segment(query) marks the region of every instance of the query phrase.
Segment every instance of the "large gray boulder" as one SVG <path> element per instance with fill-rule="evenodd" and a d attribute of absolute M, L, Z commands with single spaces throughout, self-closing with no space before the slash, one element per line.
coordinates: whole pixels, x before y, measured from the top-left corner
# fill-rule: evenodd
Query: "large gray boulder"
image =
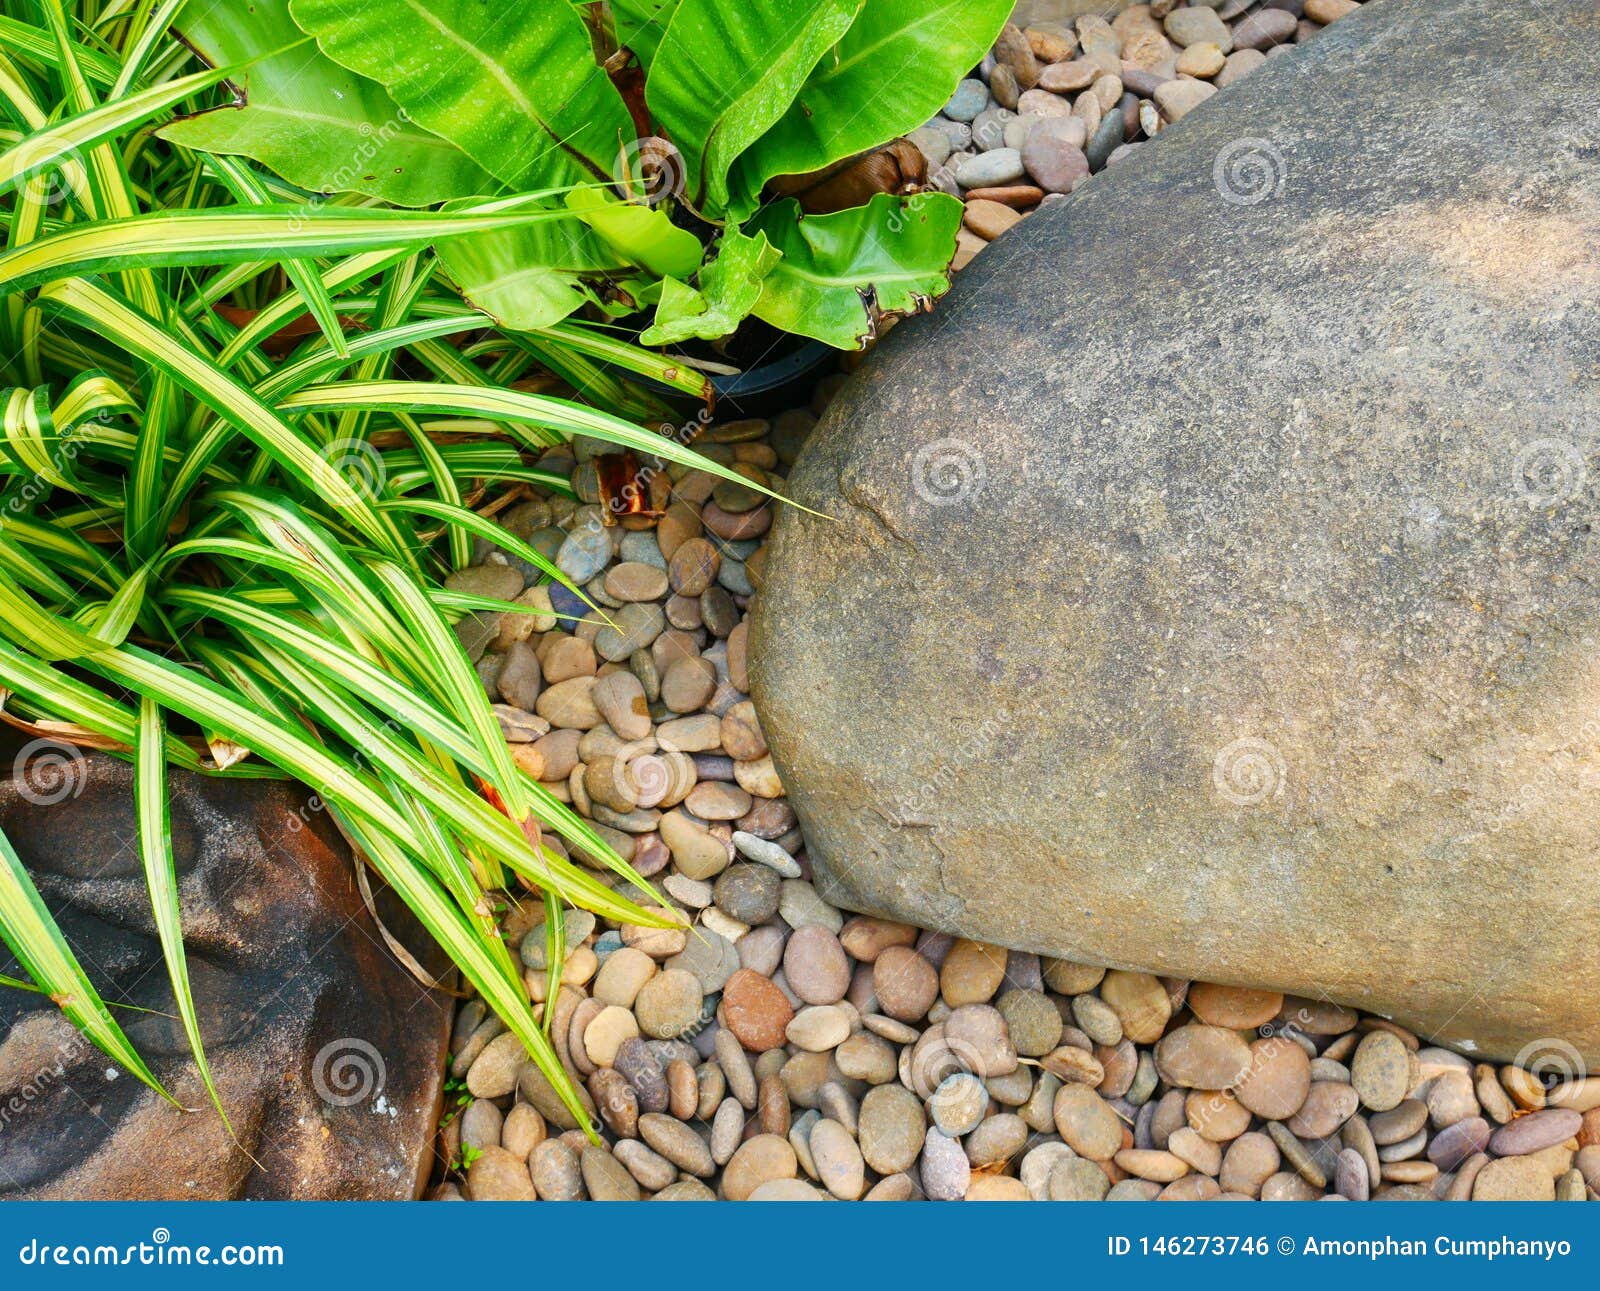
<path fill-rule="evenodd" d="M 762 719 L 830 901 L 1058 956 L 1330 998 L 1393 1016 L 1462 1051 L 1508 1059 L 1538 1040 L 1600 1060 L 1600 457 L 1600 11 L 1592 1 L 1377 0 L 1202 108 L 985 252 L 932 317 L 899 327 L 837 400 L 789 480 L 794 497 L 834 519 L 785 510 L 772 547 L 752 649 Z"/>

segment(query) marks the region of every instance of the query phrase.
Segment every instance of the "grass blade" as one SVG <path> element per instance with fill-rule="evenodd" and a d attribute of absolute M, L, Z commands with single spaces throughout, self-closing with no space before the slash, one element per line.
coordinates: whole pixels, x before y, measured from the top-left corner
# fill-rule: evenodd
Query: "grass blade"
<path fill-rule="evenodd" d="M 165 753 L 166 734 L 163 713 L 155 700 L 147 696 L 141 701 L 135 775 L 135 794 L 141 853 L 154 918 L 177 1007 L 194 1059 L 209 1095 L 230 1136 L 233 1132 L 215 1084 L 205 1053 L 188 971 L 181 929 L 177 878 L 171 848 Z"/>
<path fill-rule="evenodd" d="M 177 1101 L 166 1091 L 135 1050 L 84 973 L 8 839 L 0 831 L 0 935 L 29 976 L 105 1054 L 176 1107 Z"/>

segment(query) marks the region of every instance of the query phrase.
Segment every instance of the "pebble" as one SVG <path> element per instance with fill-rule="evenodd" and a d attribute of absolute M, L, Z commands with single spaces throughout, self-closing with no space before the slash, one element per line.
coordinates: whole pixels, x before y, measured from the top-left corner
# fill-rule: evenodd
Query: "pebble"
<path fill-rule="evenodd" d="M 1220 19 L 1214 9 L 1202 5 L 1173 9 L 1163 20 L 1164 33 L 1176 44 L 1183 47 L 1203 43 L 1213 44 L 1225 53 L 1234 48 L 1234 35 L 1227 25 Z"/>
<path fill-rule="evenodd" d="M 847 1129 L 837 1121 L 821 1117 L 813 1124 L 807 1137 L 807 1145 L 818 1179 L 834 1197 L 843 1200 L 854 1200 L 860 1197 L 866 1186 L 865 1163 L 861 1150 Z"/>
<path fill-rule="evenodd" d="M 1102 67 L 1086 58 L 1052 64 L 1042 70 L 1037 89 L 1056 93 L 1072 93 L 1088 88 L 1102 73 Z"/>
<path fill-rule="evenodd" d="M 763 864 L 783 878 L 800 878 L 802 874 L 801 867 L 785 849 L 770 840 L 760 838 L 750 833 L 741 830 L 733 832 L 732 841 L 736 849 L 748 859 Z"/>
<path fill-rule="evenodd" d="M 974 1129 L 983 1118 L 991 1099 L 981 1079 L 969 1072 L 958 1072 L 944 1078 L 928 1100 L 928 1111 L 938 1129 L 953 1138 L 959 1138 Z"/>
<path fill-rule="evenodd" d="M 906 946 L 891 946 L 884 949 L 873 965 L 872 983 L 874 995 L 883 1011 L 890 1017 L 907 1023 L 922 1020 L 938 996 L 940 988 L 940 975 L 923 956 Z"/>
<path fill-rule="evenodd" d="M 1005 1016 L 1000 1010 L 987 1004 L 967 1004 L 952 1010 L 944 1023 L 944 1039 L 951 1052 L 959 1058 L 966 1067 L 987 1079 L 1005 1076 L 1018 1070 L 1019 1058 Z"/>
<path fill-rule="evenodd" d="M 589 522 L 577 525 L 566 534 L 555 557 L 556 566 L 576 584 L 585 584 L 601 572 L 612 558 L 613 553 L 609 531 L 595 519 Z"/>
<path fill-rule="evenodd" d="M 797 929 L 790 937 L 783 957 L 784 975 L 790 987 L 801 1000 L 814 1005 L 831 1005 L 844 998 L 851 976 L 850 961 L 837 937 L 824 927 L 812 925 Z"/>
<path fill-rule="evenodd" d="M 677 1178 L 677 1167 L 636 1139 L 625 1138 L 618 1141 L 612 1149 L 613 1154 L 635 1179 L 641 1188 L 656 1192 L 671 1185 Z"/>
<path fill-rule="evenodd" d="M 1180 75 L 1208 79 L 1217 75 L 1226 64 L 1226 56 L 1217 44 L 1207 41 L 1193 44 L 1184 49 L 1176 60 L 1175 69 Z"/>
<path fill-rule="evenodd" d="M 836 934 L 842 929 L 843 915 L 819 896 L 811 884 L 803 880 L 783 880 L 779 903 L 779 916 L 793 929 L 815 925 L 824 927 Z"/>
<path fill-rule="evenodd" d="M 941 112 L 952 121 L 971 122 L 987 104 L 989 95 L 987 85 L 981 80 L 970 78 L 961 81 Z"/>
<path fill-rule="evenodd" d="M 640 1199 L 641 1191 L 638 1182 L 620 1161 L 604 1148 L 588 1145 L 583 1149 L 580 1160 L 582 1178 L 591 1200 L 599 1201 L 635 1201 Z"/>
<path fill-rule="evenodd" d="M 590 1062 L 597 1067 L 612 1066 L 621 1043 L 640 1034 L 639 1024 L 632 1012 L 620 1006 L 603 1006 L 582 1032 L 583 1048 Z"/>
<path fill-rule="evenodd" d="M 650 735 L 652 727 L 649 712 L 649 705 L 643 685 L 632 673 L 617 671 L 597 680 L 590 696 L 597 710 L 617 735 L 625 740 L 641 740 Z"/>
<path fill-rule="evenodd" d="M 1149 974 L 1112 970 L 1107 972 L 1099 987 L 1099 995 L 1116 1014 L 1121 1023 L 1123 1035 L 1139 1044 L 1152 1044 L 1161 1038 L 1173 1009 L 1165 988 L 1159 979 Z"/>
<path fill-rule="evenodd" d="M 478 1099 L 490 1099 L 502 1097 L 516 1088 L 520 1072 L 527 1062 L 527 1055 L 520 1040 L 508 1031 L 489 1041 L 472 1063 L 466 1074 L 466 1085 L 468 1092 Z"/>
<path fill-rule="evenodd" d="M 1376 1113 L 1368 1118 L 1368 1125 L 1375 1143 L 1382 1146 L 1398 1143 L 1410 1138 L 1422 1129 L 1428 1118 L 1426 1103 L 1416 1099 L 1405 1099 L 1393 1108 Z"/>
<path fill-rule="evenodd" d="M 1352 1082 L 1364 1106 L 1376 1113 L 1396 1108 L 1404 1099 L 1410 1082 L 1410 1052 L 1398 1037 L 1389 1032 L 1378 1030 L 1366 1035 L 1357 1047 L 1351 1062 Z"/>
<path fill-rule="evenodd" d="M 1278 1169 L 1282 1157 L 1277 1144 L 1265 1133 L 1250 1131 L 1238 1136 L 1225 1151 L 1218 1181 L 1222 1190 L 1254 1197 L 1259 1195 L 1262 1186 Z"/>
<path fill-rule="evenodd" d="M 1019 150 L 1006 147 L 997 147 L 961 159 L 956 165 L 955 174 L 957 182 L 962 188 L 969 189 L 1000 186 L 1013 183 L 1022 178 L 1025 170 Z"/>
<path fill-rule="evenodd" d="M 1167 1141 L 1166 1150 L 1202 1174 L 1216 1176 L 1221 1168 L 1222 1150 L 1217 1144 L 1206 1139 L 1195 1130 L 1186 1125 L 1173 1131 Z"/>
<path fill-rule="evenodd" d="M 794 1009 L 782 992 L 770 979 L 747 969 L 741 969 L 729 977 L 723 989 L 722 1011 L 728 1028 L 745 1048 L 758 1052 L 780 1048 L 786 1041 L 786 1029 L 794 1016 Z"/>
<path fill-rule="evenodd" d="M 850 1035 L 850 1019 L 844 1009 L 836 1005 L 813 1005 L 799 1010 L 786 1027 L 785 1034 L 790 1043 L 809 1052 L 830 1052 Z"/>
<path fill-rule="evenodd" d="M 702 984 L 695 975 L 681 968 L 668 967 L 651 977 L 638 992 L 633 1008 L 639 1029 L 645 1035 L 659 1040 L 686 1034 L 699 1020 L 702 1003 Z"/>
<path fill-rule="evenodd" d="M 1335 1164 L 1334 1186 L 1337 1193 L 1348 1200 L 1365 1201 L 1369 1197 L 1371 1184 L 1366 1163 L 1359 1152 L 1346 1147 L 1339 1152 Z"/>
<path fill-rule="evenodd" d="M 967 202 L 964 208 L 963 220 L 965 227 L 986 241 L 993 241 L 1018 223 L 1023 218 L 1016 210 L 1002 203 L 985 199 L 974 199 Z"/>
<path fill-rule="evenodd" d="M 1583 1122 L 1582 1113 L 1569 1109 L 1546 1108 L 1528 1113 L 1493 1131 L 1488 1143 L 1488 1150 L 1494 1155 L 1504 1157 L 1529 1155 L 1565 1142 L 1578 1134 Z"/>
<path fill-rule="evenodd" d="M 1202 1024 L 1190 1024 L 1169 1032 L 1155 1045 L 1155 1061 L 1158 1072 L 1171 1084 L 1204 1090 L 1223 1090 L 1235 1086 L 1251 1068 L 1252 1055 L 1249 1046 L 1234 1031 Z"/>
<path fill-rule="evenodd" d="M 1166 120 L 1176 123 L 1217 91 L 1213 85 L 1205 81 L 1179 78 L 1164 83 L 1155 89 L 1153 98 Z"/>
<path fill-rule="evenodd" d="M 934 1126 L 927 1130 L 920 1158 L 920 1174 L 925 1195 L 932 1201 L 954 1201 L 963 1199 L 971 1182 L 971 1166 L 959 1142 Z"/>
<path fill-rule="evenodd" d="M 1105 1199 L 1110 1188 L 1110 1182 L 1105 1172 L 1092 1161 L 1076 1157 L 1067 1157 L 1056 1162 L 1050 1172 L 1048 1183 L 1048 1198 L 1053 1201 L 1099 1201 Z"/>
<path fill-rule="evenodd" d="M 1305 1051 L 1294 1041 L 1282 1036 L 1273 1036 L 1253 1043 L 1250 1047 L 1250 1066 L 1233 1090 L 1240 1103 L 1265 1120 L 1285 1120 L 1300 1110 L 1311 1088 L 1310 1061 Z"/>
<path fill-rule="evenodd" d="M 1472 1187 L 1471 1198 L 1475 1201 L 1552 1201 L 1555 1197 L 1554 1181 L 1548 1169 L 1538 1160 L 1529 1156 L 1513 1156 L 1487 1162 L 1478 1172 Z"/>
<path fill-rule="evenodd" d="M 1320 1139 L 1332 1136 L 1356 1111 L 1359 1105 L 1359 1096 L 1348 1083 L 1315 1079 L 1311 1084 L 1303 1102 L 1296 1112 L 1289 1117 L 1286 1123 L 1292 1132 L 1304 1138 Z"/>
<path fill-rule="evenodd" d="M 780 1180 L 794 1179 L 798 1168 L 797 1156 L 785 1138 L 769 1133 L 763 1133 L 747 1139 L 735 1152 L 722 1171 L 722 1196 L 731 1201 L 747 1200 L 761 1185 Z"/>
<path fill-rule="evenodd" d="M 717 1163 L 713 1159 L 713 1151 L 692 1128 L 675 1118 L 659 1113 L 647 1113 L 639 1117 L 639 1135 L 652 1149 L 681 1170 L 699 1177 L 710 1177 L 715 1171 Z"/>
<path fill-rule="evenodd" d="M 1059 1044 L 1064 1026 L 1060 1013 L 1043 990 L 1016 988 L 1003 992 L 996 1005 L 1005 1023 L 1008 1037 L 1017 1054 L 1028 1057 L 1038 1057 L 1051 1051 Z"/>
<path fill-rule="evenodd" d="M 778 911 L 781 892 L 781 881 L 778 875 L 767 866 L 740 862 L 728 867 L 716 880 L 713 887 L 713 898 L 717 907 L 733 918 L 748 925 L 764 923 Z"/>
<path fill-rule="evenodd" d="M 1098 1093 L 1084 1085 L 1066 1084 L 1056 1094 L 1053 1110 L 1055 1126 L 1062 1139 L 1079 1155 L 1094 1161 L 1109 1161 L 1122 1146 L 1123 1126 L 1111 1107 Z"/>
<path fill-rule="evenodd" d="M 1199 1020 L 1217 1026 L 1239 1030 L 1260 1028 L 1275 1018 L 1283 1006 L 1282 993 L 1196 982 L 1191 987 L 1186 998 L 1187 1005 Z"/>
<path fill-rule="evenodd" d="M 528 1170 L 539 1199 L 547 1201 L 574 1201 L 584 1197 L 584 1184 L 578 1156 L 564 1140 L 548 1138 L 534 1149 L 529 1159 Z"/>
<path fill-rule="evenodd" d="M 721 554 L 713 544 L 703 538 L 695 537 L 685 541 L 675 549 L 669 560 L 668 567 L 669 585 L 674 592 L 684 596 L 700 596 L 716 580 L 722 561 Z"/>
<path fill-rule="evenodd" d="M 680 969 L 693 975 L 705 995 L 713 994 L 723 989 L 729 977 L 742 966 L 737 948 L 725 937 L 707 927 L 700 927 L 690 936 L 684 950 L 666 961 L 665 966 L 670 969 Z"/>
<path fill-rule="evenodd" d="M 882 1084 L 868 1091 L 863 1098 L 859 1111 L 859 1145 L 867 1165 L 881 1175 L 890 1175 L 909 1169 L 922 1149 L 926 1125 L 923 1103 L 908 1089 L 899 1084 Z"/>
<path fill-rule="evenodd" d="M 1291 41 L 1297 29 L 1297 22 L 1294 15 L 1281 9 L 1265 8 L 1245 18 L 1233 29 L 1232 40 L 1234 48 L 1262 50 Z"/>
<path fill-rule="evenodd" d="M 939 982 L 940 992 L 945 1003 L 953 1009 L 963 1004 L 986 1002 L 991 999 L 1004 980 L 1007 956 L 1006 949 L 975 941 L 962 939 L 955 942 L 940 969 Z"/>
<path fill-rule="evenodd" d="M 532 1201 L 538 1197 L 527 1164 L 523 1159 L 497 1145 L 482 1148 L 467 1171 L 465 1191 L 472 1200 L 487 1201 Z"/>
<path fill-rule="evenodd" d="M 1454 1122 L 1440 1131 L 1427 1145 L 1428 1159 L 1441 1170 L 1453 1170 L 1474 1155 L 1486 1151 L 1490 1145 L 1491 1135 L 1489 1123 L 1481 1117 L 1473 1116 Z"/>

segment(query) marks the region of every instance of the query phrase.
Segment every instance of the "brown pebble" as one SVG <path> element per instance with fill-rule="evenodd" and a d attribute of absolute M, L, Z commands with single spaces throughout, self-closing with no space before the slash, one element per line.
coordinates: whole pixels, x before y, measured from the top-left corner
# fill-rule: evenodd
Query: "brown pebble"
<path fill-rule="evenodd" d="M 786 1043 L 786 1029 L 795 1012 L 780 989 L 768 978 L 749 969 L 740 969 L 730 976 L 724 986 L 721 1009 L 728 1028 L 746 1049 L 759 1052 L 780 1048 Z"/>
<path fill-rule="evenodd" d="M 917 1022 L 925 1016 L 939 993 L 939 974 L 927 960 L 907 946 L 894 945 L 884 949 L 873 965 L 872 979 L 874 993 L 884 1014 L 903 1022 Z"/>
<path fill-rule="evenodd" d="M 1277 1016 L 1283 1005 L 1282 993 L 1194 981 L 1188 991 L 1187 1002 L 1191 1010 L 1200 1020 L 1213 1025 L 1237 1029 L 1254 1029 L 1262 1026 Z"/>
<path fill-rule="evenodd" d="M 694 1118 L 698 1109 L 700 1099 L 699 1082 L 694 1068 L 682 1058 L 676 1058 L 669 1062 L 665 1073 L 668 1087 L 669 1111 L 673 1117 L 686 1122 Z"/>
<path fill-rule="evenodd" d="M 790 1127 L 790 1114 L 788 1090 L 781 1076 L 775 1074 L 766 1077 L 760 1082 L 758 1090 L 758 1119 L 762 1132 L 786 1137 Z"/>
<path fill-rule="evenodd" d="M 980 200 L 996 202 L 1002 205 L 1021 210 L 1037 205 L 1045 195 L 1044 190 L 1034 185 L 1017 184 L 1013 185 L 969 189 L 966 193 L 967 201 Z"/>
<path fill-rule="evenodd" d="M 683 596 L 697 596 L 704 592 L 715 579 L 721 564 L 720 552 L 708 541 L 701 538 L 691 538 L 678 547 L 669 561 L 669 581 L 673 591 Z"/>
<path fill-rule="evenodd" d="M 986 241 L 993 241 L 1023 219 L 1022 215 L 1011 207 L 992 200 L 977 199 L 966 201 L 963 216 L 963 226 Z"/>

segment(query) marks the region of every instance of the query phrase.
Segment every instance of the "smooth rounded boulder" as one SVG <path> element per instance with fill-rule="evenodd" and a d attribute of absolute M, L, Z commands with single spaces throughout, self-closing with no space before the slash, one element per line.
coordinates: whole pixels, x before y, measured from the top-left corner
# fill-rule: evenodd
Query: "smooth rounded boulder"
<path fill-rule="evenodd" d="M 788 507 L 776 524 L 750 651 L 763 731 L 804 827 L 821 892 L 850 908 L 1054 956 L 1358 1004 L 1469 1053 L 1509 1060 L 1537 1045 L 1600 1061 L 1600 919 L 1594 879 L 1600 842 L 1600 549 L 1594 530 L 1600 487 L 1600 88 L 1600 9 L 1578 0 L 1517 7 L 1476 0 L 1377 0 L 1260 69 L 987 249 L 932 316 L 900 325 L 838 396 L 789 479 L 790 495 L 830 519 Z"/>

